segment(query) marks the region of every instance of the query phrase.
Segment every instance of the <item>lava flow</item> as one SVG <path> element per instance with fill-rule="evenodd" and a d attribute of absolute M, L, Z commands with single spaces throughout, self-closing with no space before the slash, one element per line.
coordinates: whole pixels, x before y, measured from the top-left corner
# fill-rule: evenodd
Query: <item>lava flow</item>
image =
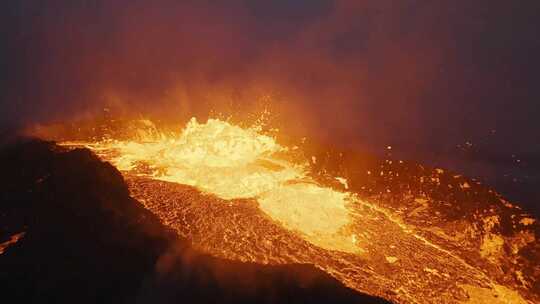
<path fill-rule="evenodd" d="M 440 213 L 435 214 L 435 200 L 426 194 L 419 196 L 409 190 L 400 194 L 398 203 L 383 194 L 370 198 L 360 193 L 361 186 L 338 176 L 319 178 L 314 169 L 318 158 L 304 159 L 295 147 L 285 147 L 256 127 L 243 128 L 218 119 L 210 119 L 204 124 L 192 119 L 180 133 L 174 134 L 159 131 L 149 122 L 130 140 L 109 139 L 105 140 L 63 142 L 64 146 L 89 148 L 105 160 L 109 161 L 122 172 L 133 196 L 202 252 L 231 259 L 266 264 L 309 263 L 325 271 L 353 289 L 401 303 L 531 303 L 540 299 L 536 280 L 540 272 L 536 259 L 523 260 L 523 251 L 534 249 L 536 221 L 506 201 L 498 198 L 497 205 L 475 210 L 471 217 L 445 222 L 436 222 Z M 519 225 L 520 230 L 504 234 L 498 232 L 506 218 L 511 218 L 511 225 Z M 439 182 L 446 175 L 437 169 L 429 178 Z M 468 191 L 469 184 L 457 178 L 462 191 Z"/>

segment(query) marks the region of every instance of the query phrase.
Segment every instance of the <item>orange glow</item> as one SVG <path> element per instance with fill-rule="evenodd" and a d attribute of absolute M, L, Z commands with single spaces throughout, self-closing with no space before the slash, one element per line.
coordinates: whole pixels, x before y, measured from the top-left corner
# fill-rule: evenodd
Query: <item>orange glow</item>
<path fill-rule="evenodd" d="M 515 253 L 536 240 L 534 235 L 522 233 L 509 238 L 493 230 L 500 222 L 498 215 L 485 216 L 465 230 L 443 230 L 439 227 L 409 223 L 403 216 L 417 216 L 429 208 L 431 202 L 425 197 L 410 197 L 411 209 L 403 203 L 401 209 L 392 209 L 383 202 L 360 199 L 346 179 L 339 176 L 329 177 L 336 182 L 328 186 L 315 179 L 312 165 L 318 158 L 304 159 L 296 146 L 287 147 L 277 142 L 276 137 L 262 131 L 262 126 L 242 127 L 220 119 L 210 119 L 203 124 L 192 118 L 180 133 L 162 132 L 149 120 L 140 120 L 135 125 L 139 126 L 130 139 L 111 138 L 89 142 L 63 142 L 63 146 L 74 147 L 85 146 L 114 165 L 123 173 L 132 195 L 180 235 L 190 239 L 197 250 L 223 258 L 266 264 L 309 263 L 325 271 L 353 289 L 386 298 L 399 303 L 530 303 L 521 296 L 535 297 L 528 291 L 530 284 L 519 269 L 516 274 L 523 287 L 517 291 L 516 283 L 501 279 L 497 267 L 504 257 L 503 246 L 510 246 Z M 458 250 L 467 237 L 480 241 L 476 251 L 477 262 L 472 261 L 468 252 Z M 527 217 L 515 218 L 524 226 L 535 225 L 535 219 Z M 445 172 L 436 168 L 432 173 L 435 177 Z M 429 223 L 429 216 L 424 215 L 423 221 Z M 471 191 L 472 185 L 461 191 Z"/>
<path fill-rule="evenodd" d="M 24 237 L 25 233 L 26 232 L 23 232 L 15 234 L 11 236 L 10 236 L 9 240 L 6 241 L 2 243 L 0 243 L 0 255 L 4 253 L 8 248 L 16 243 L 22 238 Z"/>
<path fill-rule="evenodd" d="M 249 128 L 242 128 L 218 119 L 210 119 L 205 123 L 200 123 L 193 117 L 180 134 L 169 136 L 162 134 L 158 136 L 139 133 L 140 141 L 106 141 L 87 145 L 95 151 L 113 151 L 114 155 L 110 160 L 119 170 L 146 176 L 159 180 L 194 186 L 203 191 L 225 199 L 256 198 L 261 209 L 268 215 L 288 229 L 300 232 L 305 239 L 314 244 L 327 249 L 349 252 L 358 252 L 352 234 L 346 229 L 350 222 L 350 217 L 346 205 L 355 200 L 350 193 L 342 192 L 317 184 L 308 177 L 308 164 L 301 162 L 294 162 L 291 158 L 290 149 L 279 145 L 273 137 L 260 133 L 260 125 Z"/>

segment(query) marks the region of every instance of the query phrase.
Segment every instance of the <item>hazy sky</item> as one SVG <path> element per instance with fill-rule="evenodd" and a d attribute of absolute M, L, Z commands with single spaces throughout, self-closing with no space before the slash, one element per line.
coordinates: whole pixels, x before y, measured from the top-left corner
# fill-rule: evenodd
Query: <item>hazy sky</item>
<path fill-rule="evenodd" d="M 141 1 L 20 0 L 2 2 L 0 21 L 2 26 L 0 108 L 2 125 L 59 120 L 107 106 L 129 109 L 150 115 L 188 116 L 227 106 L 245 109 L 253 108 L 265 96 L 270 96 L 272 105 L 292 130 L 328 141 L 337 140 L 375 150 L 390 145 L 421 153 L 442 153 L 458 145 L 470 142 L 497 155 L 522 154 L 538 155 L 540 149 L 539 96 L 540 13 L 538 1 L 464 0 L 453 1 L 371 0 L 313 0 Z"/>

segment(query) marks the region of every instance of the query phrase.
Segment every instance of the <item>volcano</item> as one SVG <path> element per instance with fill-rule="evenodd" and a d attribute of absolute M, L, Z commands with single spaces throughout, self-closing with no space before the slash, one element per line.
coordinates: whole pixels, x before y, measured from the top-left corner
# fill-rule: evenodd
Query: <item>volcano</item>
<path fill-rule="evenodd" d="M 193 118 L 181 131 L 164 131 L 147 120 L 97 127 L 105 133 L 98 135 L 80 129 L 76 135 L 55 131 L 66 154 L 90 151 L 119 170 L 115 183 L 124 185 L 124 193 L 157 224 L 167 228 L 173 236 L 187 241 L 194 252 L 232 263 L 247 263 L 264 267 L 297 267 L 287 265 L 311 265 L 350 289 L 398 303 L 533 303 L 539 300 L 540 248 L 536 240 L 540 228 L 535 218 L 491 189 L 478 182 L 440 168 L 432 168 L 401 160 L 376 158 L 353 151 L 342 151 L 320 146 L 286 146 L 278 143 L 277 136 L 264 132 L 260 126 L 245 127 L 213 118 L 202 124 Z M 24 233 L 23 240 L 30 234 L 21 228 L 12 233 Z M 14 234 L 8 242 L 12 244 L 22 234 Z"/>
<path fill-rule="evenodd" d="M 161 223 L 161 219 L 148 210 L 138 201 L 130 197 L 127 185 L 119 171 L 109 164 L 101 161 L 88 149 L 67 150 L 50 142 L 31 140 L 22 140 L 3 147 L 0 151 L 2 189 L 0 193 L 0 212 L 2 227 L 0 243 L 0 279 L 3 299 L 24 303 L 52 302 L 57 303 L 214 303 L 280 303 L 284 302 L 307 303 L 326 303 L 334 301 L 346 303 L 388 303 L 381 299 L 356 292 L 344 286 L 339 281 L 309 265 L 290 265 L 274 266 L 228 260 L 207 255 L 195 250 L 189 241 Z"/>

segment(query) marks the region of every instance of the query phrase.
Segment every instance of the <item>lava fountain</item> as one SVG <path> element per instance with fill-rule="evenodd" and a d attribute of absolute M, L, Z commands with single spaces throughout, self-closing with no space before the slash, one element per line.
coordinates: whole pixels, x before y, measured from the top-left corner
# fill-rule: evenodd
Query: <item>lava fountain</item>
<path fill-rule="evenodd" d="M 540 272 L 536 259 L 525 263 L 519 259 L 522 250 L 535 244 L 535 234 L 530 232 L 530 227 L 537 227 L 535 220 L 502 199 L 498 199 L 498 207 L 486 206 L 494 212 L 480 215 L 473 220 L 452 221 L 453 226 L 430 223 L 433 209 L 430 197 L 403 192 L 398 206 L 386 202 L 383 194 L 371 200 L 360 195 L 360 187 L 350 186 L 345 178 L 326 174 L 324 179 L 315 171 L 317 157 L 305 158 L 298 147 L 287 147 L 279 144 L 275 137 L 265 133 L 260 126 L 241 127 L 220 119 L 210 119 L 204 124 L 193 118 L 180 133 L 161 132 L 150 121 L 143 121 L 135 136 L 128 140 L 110 138 L 90 141 L 66 141 L 61 144 L 73 148 L 85 146 L 114 165 L 122 172 L 133 196 L 202 252 L 230 259 L 267 264 L 309 263 L 325 271 L 353 289 L 401 303 L 531 303 L 539 299 L 535 281 Z M 508 216 L 523 229 L 509 236 L 497 233 L 496 227 Z M 429 178 L 440 181 L 445 171 L 436 169 Z M 512 209 L 512 215 L 503 215 L 500 208 Z M 507 247 L 514 253 L 506 258 L 503 254 Z M 460 180 L 461 192 L 466 183 Z"/>

